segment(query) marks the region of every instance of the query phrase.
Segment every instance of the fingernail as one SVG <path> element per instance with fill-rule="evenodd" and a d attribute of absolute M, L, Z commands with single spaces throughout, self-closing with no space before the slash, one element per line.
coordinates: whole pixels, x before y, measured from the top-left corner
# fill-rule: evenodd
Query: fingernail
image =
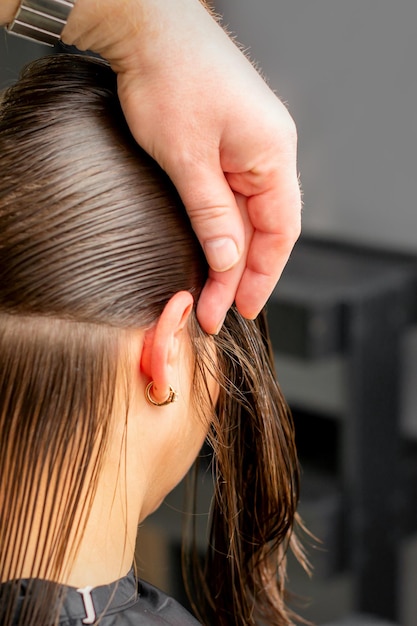
<path fill-rule="evenodd" d="M 217 335 L 220 333 L 225 320 L 225 316 L 218 325 L 214 333 L 212 334 Z"/>
<path fill-rule="evenodd" d="M 213 239 L 205 242 L 204 249 L 207 260 L 212 269 L 220 272 L 225 271 L 233 267 L 239 259 L 239 253 L 236 244 L 232 238 L 219 238 L 217 239 Z"/>

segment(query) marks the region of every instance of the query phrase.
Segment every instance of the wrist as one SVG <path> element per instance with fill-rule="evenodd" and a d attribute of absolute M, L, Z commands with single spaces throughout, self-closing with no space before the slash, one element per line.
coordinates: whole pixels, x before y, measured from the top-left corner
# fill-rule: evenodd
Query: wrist
<path fill-rule="evenodd" d="M 168 61 L 180 54 L 186 37 L 191 40 L 199 38 L 192 33 L 200 28 L 202 20 L 204 28 L 214 20 L 210 16 L 209 5 L 204 0 L 143 0 L 77 0 L 62 34 L 62 39 L 66 44 L 73 45 L 82 50 L 88 49 L 99 54 L 109 61 L 112 67 L 117 73 L 141 69 L 141 73 L 152 72 L 155 66 Z"/>
<path fill-rule="evenodd" d="M 132 48 L 132 36 L 140 35 L 145 21 L 144 11 L 142 10 L 143 0 L 77 0 L 73 10 L 62 33 L 62 39 L 66 44 L 75 46 L 81 50 L 90 50 L 101 55 L 112 63 L 124 55 L 126 50 Z"/>

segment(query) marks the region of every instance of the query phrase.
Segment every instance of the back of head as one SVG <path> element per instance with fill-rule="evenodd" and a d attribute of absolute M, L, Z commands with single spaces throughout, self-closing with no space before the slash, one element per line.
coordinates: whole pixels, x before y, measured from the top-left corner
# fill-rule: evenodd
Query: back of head
<path fill-rule="evenodd" d="M 171 295 L 182 289 L 190 289 L 197 298 L 206 271 L 181 202 L 167 176 L 135 143 L 128 130 L 116 94 L 116 79 L 111 70 L 99 61 L 64 55 L 45 59 L 28 68 L 18 83 L 4 96 L 0 116 L 1 166 L 0 197 L 1 242 L 0 253 L 0 311 L 23 315 L 43 315 L 120 327 L 143 326 L 154 321 Z"/>

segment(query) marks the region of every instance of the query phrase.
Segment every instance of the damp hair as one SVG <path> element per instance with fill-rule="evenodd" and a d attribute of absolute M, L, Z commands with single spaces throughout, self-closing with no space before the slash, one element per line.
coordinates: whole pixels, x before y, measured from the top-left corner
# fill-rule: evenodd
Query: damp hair
<path fill-rule="evenodd" d="M 3 94 L 0 105 L 0 581 L 15 581 L 0 600 L 1 624 L 11 624 L 27 547 L 35 541 L 36 557 L 31 565 L 31 579 L 57 580 L 62 574 L 63 563 L 74 558 L 95 492 L 109 437 L 125 333 L 134 328 L 147 328 L 156 322 L 168 300 L 178 291 L 190 290 L 196 303 L 207 276 L 207 265 L 176 190 L 160 167 L 138 147 L 129 132 L 118 101 L 115 75 L 103 61 L 75 55 L 59 55 L 34 62 L 24 70 L 19 81 Z M 296 534 L 299 473 L 291 418 L 276 381 L 264 314 L 255 321 L 246 320 L 232 307 L 218 336 L 210 338 L 199 328 L 194 311 L 189 326 L 195 355 L 194 400 L 197 408 L 207 393 L 207 367 L 220 385 L 220 394 L 208 437 L 213 451 L 214 495 L 211 514 L 209 544 L 205 559 L 184 559 L 195 613 L 206 624 L 224 626 L 262 624 L 282 626 L 294 623 L 295 617 L 286 605 L 285 578 L 287 548 L 291 548 L 300 562 L 306 562 Z M 56 586 L 42 596 L 30 593 L 19 610 L 19 624 L 37 623 L 49 626 L 57 622 Z M 34 521 L 34 512 L 41 498 L 45 513 L 43 520 Z M 212 341 L 217 355 L 212 358 Z"/>

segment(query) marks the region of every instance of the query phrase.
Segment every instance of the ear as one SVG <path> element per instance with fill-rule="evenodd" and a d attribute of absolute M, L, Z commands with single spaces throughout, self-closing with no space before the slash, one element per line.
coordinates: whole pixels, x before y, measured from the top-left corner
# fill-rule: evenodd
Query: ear
<path fill-rule="evenodd" d="M 193 296 L 188 292 L 182 291 L 175 294 L 166 305 L 156 324 L 145 333 L 141 362 L 141 370 L 154 383 L 152 394 L 156 401 L 163 401 L 169 395 L 169 388 L 176 378 L 176 368 L 183 338 L 183 331 L 186 325 L 193 307 Z"/>

